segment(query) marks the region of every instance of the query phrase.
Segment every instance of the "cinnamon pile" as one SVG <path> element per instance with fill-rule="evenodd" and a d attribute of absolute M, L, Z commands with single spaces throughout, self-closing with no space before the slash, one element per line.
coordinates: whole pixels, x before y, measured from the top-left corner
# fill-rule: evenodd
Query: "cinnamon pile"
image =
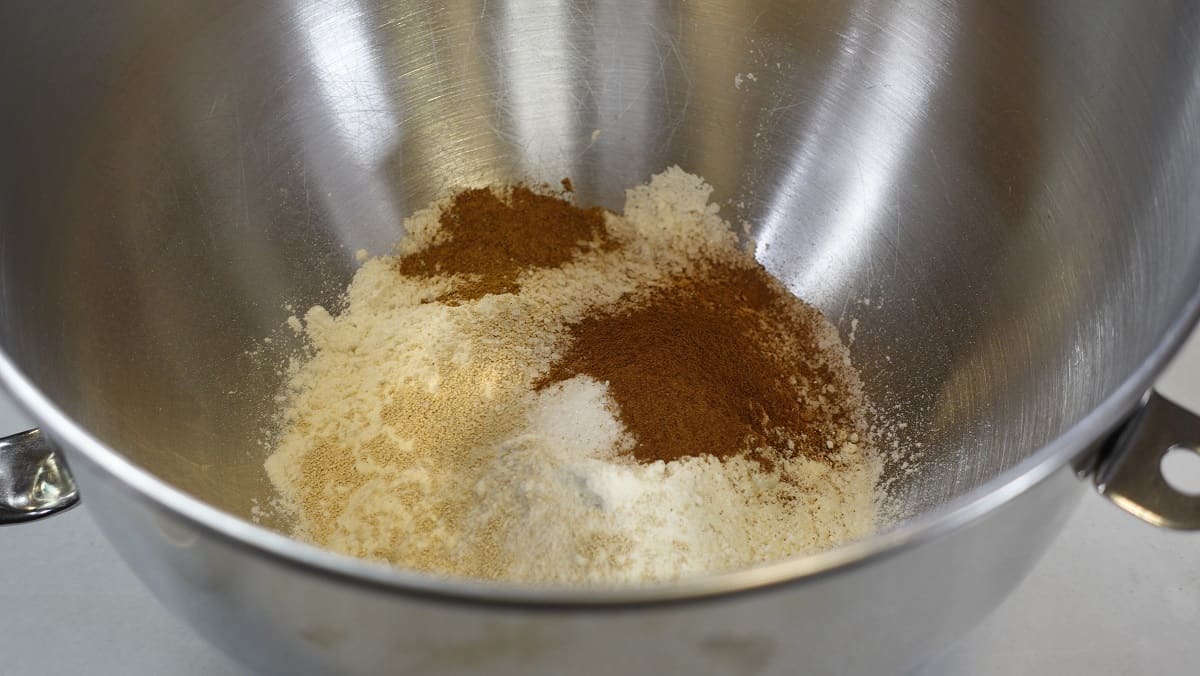
<path fill-rule="evenodd" d="M 441 241 L 413 255 L 402 257 L 396 267 L 401 274 L 428 277 L 436 275 L 464 275 L 469 278 L 441 300 L 460 301 L 476 299 L 490 294 L 511 293 L 518 291 L 516 279 L 524 270 L 558 267 L 590 249 L 612 246 L 604 230 L 605 212 L 599 208 L 581 209 L 556 196 L 537 193 L 525 186 L 516 186 L 503 193 L 487 188 L 465 190 L 454 196 L 439 218 Z M 570 183 L 564 179 L 564 189 L 570 192 Z"/>

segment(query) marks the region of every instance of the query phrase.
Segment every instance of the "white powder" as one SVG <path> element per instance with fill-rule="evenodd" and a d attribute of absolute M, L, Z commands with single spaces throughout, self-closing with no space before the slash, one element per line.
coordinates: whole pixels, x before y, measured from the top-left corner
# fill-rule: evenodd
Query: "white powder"
<path fill-rule="evenodd" d="M 639 465 L 626 452 L 634 443 L 605 384 L 581 375 L 535 392 L 532 384 L 563 351 L 567 326 L 594 309 L 647 292 L 701 260 L 741 255 L 734 233 L 708 200 L 711 189 L 700 179 L 674 167 L 627 193 L 624 216 L 610 216 L 606 227 L 621 246 L 617 251 L 594 251 L 558 269 L 528 271 L 519 278 L 520 293 L 493 295 L 453 305 L 434 302 L 457 284 L 456 278 L 412 279 L 397 274 L 392 257 L 366 259 L 347 291 L 345 310 L 335 317 L 319 306 L 287 322 L 310 342 L 312 356 L 292 364 L 278 434 L 266 467 L 284 513 L 294 521 L 294 535 L 340 552 L 437 574 L 553 584 L 634 583 L 733 569 L 820 550 L 870 533 L 875 525 L 880 465 L 873 450 L 853 436 L 837 443 L 828 461 L 812 460 L 781 449 L 768 453 L 771 467 L 743 458 L 696 457 Z M 438 204 L 409 218 L 399 254 L 411 254 L 439 241 Z M 832 326 L 825 326 L 820 341 L 837 354 L 846 354 Z"/>

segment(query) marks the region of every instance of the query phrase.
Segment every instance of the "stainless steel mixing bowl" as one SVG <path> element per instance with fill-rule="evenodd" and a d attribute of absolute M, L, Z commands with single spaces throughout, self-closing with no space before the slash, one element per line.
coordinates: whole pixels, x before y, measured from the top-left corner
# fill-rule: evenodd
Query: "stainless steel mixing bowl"
<path fill-rule="evenodd" d="M 1190 0 L 836 1 L 541 1 L 107 2 L 0 3 L 0 378 L 61 449 L 98 523 L 149 587 L 214 643 L 266 674 L 504 673 L 895 673 L 931 655 L 995 607 L 1035 561 L 1089 481 L 1142 517 L 1179 528 L 1200 526 L 1200 501 L 1169 490 L 1157 466 L 1166 447 L 1200 438 L 1195 419 L 1147 390 L 1200 308 L 1200 5 Z M 878 404 L 911 420 L 905 443 L 922 451 L 911 474 L 892 466 L 892 497 L 906 517 L 881 535 L 822 555 L 662 586 L 614 589 L 538 589 L 436 579 L 337 557 L 253 524 L 245 517 L 267 490 L 257 444 L 290 342 L 280 329 L 290 307 L 333 302 L 355 269 L 354 251 L 388 252 L 404 216 L 456 183 L 573 178 L 581 201 L 619 208 L 624 190 L 673 163 L 708 178 L 729 219 L 750 222 L 761 262 L 847 332 L 858 321 L 853 353 Z M 0 444 L 8 516 L 30 517 L 71 502 L 66 471 L 36 436 Z"/>

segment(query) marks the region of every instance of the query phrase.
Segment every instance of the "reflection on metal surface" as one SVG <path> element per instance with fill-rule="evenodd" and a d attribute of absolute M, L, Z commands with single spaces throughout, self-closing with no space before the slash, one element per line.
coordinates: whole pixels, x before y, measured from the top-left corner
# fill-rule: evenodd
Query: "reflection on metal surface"
<path fill-rule="evenodd" d="M 337 231 L 351 230 L 364 221 L 383 226 L 398 223 L 403 217 L 388 178 L 388 165 L 400 151 L 402 112 L 392 94 L 393 80 L 388 77 L 382 61 L 386 58 L 372 41 L 371 19 L 363 8 L 296 3 L 292 17 L 309 63 L 304 75 L 316 86 L 305 88 L 304 110 L 303 133 L 306 165 L 303 186 L 306 210 L 325 210 L 335 222 L 344 223 Z M 346 186 L 346 165 L 353 166 L 354 185 Z M 312 170 L 311 185 L 307 175 Z M 355 242 L 343 240 L 350 247 Z"/>
<path fill-rule="evenodd" d="M 318 86 L 318 100 L 330 112 L 335 125 L 331 131 L 344 143 L 351 159 L 364 167 L 375 167 L 392 152 L 401 126 L 398 116 L 393 112 L 388 83 L 377 63 L 364 16 L 356 12 L 340 13 L 332 17 L 321 11 L 321 6 L 297 6 L 295 17 L 300 26 L 299 32 L 307 42 L 307 53 L 311 55 L 312 75 Z"/>
<path fill-rule="evenodd" d="M 785 180 L 786 187 L 772 197 L 760 239 L 772 242 L 779 230 L 795 229 L 794 215 L 818 203 L 833 202 L 839 207 L 823 215 L 825 236 L 815 244 L 813 259 L 823 264 L 800 267 L 783 278 L 790 288 L 806 298 L 828 284 L 828 280 L 854 275 L 856 269 L 876 264 L 870 257 L 882 253 L 862 243 L 900 235 L 901 203 L 893 188 L 901 183 L 906 162 L 927 163 L 942 191 L 929 195 L 950 204 L 958 183 L 939 162 L 936 149 L 926 142 L 930 98 L 946 70 L 956 32 L 954 17 L 939 17 L 932 11 L 907 11 L 895 6 L 878 17 L 862 14 L 840 31 L 826 75 L 807 96 L 813 99 L 811 116 L 798 131 Z M 900 242 L 893 243 L 892 259 L 899 255 Z M 871 232 L 884 227 L 887 234 Z"/>
<path fill-rule="evenodd" d="M 74 481 L 62 457 L 37 429 L 0 439 L 0 525 L 29 521 L 51 515 L 74 506 L 79 499 Z"/>

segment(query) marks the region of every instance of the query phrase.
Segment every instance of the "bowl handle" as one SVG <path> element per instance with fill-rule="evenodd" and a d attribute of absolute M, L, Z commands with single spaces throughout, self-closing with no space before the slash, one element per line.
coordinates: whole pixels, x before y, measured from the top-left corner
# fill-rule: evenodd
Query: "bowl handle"
<path fill-rule="evenodd" d="M 1200 417 L 1172 402 L 1152 389 L 1143 399 L 1141 407 L 1123 428 L 1114 435 L 1103 451 L 1093 477 L 1098 492 L 1126 511 L 1154 525 L 1181 530 L 1200 530 L 1200 495 L 1189 495 L 1171 486 L 1164 477 L 1161 465 L 1165 455 L 1173 449 L 1187 449 L 1200 454 Z"/>
<path fill-rule="evenodd" d="M 0 525 L 30 521 L 61 512 L 77 504 L 80 499 L 75 483 L 62 455 L 38 428 L 0 439 Z"/>

